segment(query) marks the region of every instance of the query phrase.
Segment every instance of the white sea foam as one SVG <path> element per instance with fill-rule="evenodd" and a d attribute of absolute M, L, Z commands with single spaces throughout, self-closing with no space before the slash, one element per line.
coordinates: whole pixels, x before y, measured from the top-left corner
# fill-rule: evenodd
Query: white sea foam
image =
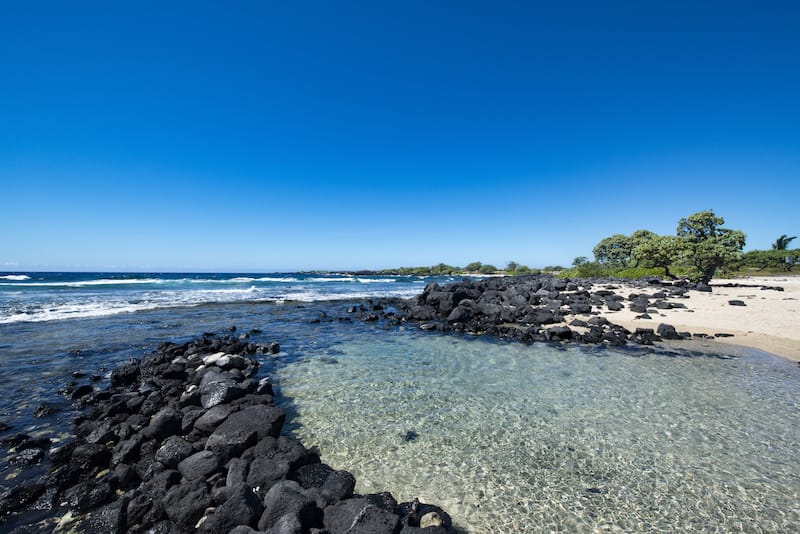
<path fill-rule="evenodd" d="M 0 316 L 0 324 L 23 322 L 39 322 L 79 318 L 86 318 L 99 317 L 155 309 L 161 307 L 156 303 L 142 303 L 136 304 L 125 302 L 92 302 L 90 303 L 76 303 L 50 307 L 45 309 L 33 310 L 22 313 L 15 313 L 11 315 Z"/>
<path fill-rule="evenodd" d="M 25 275 L 2 275 L 4 276 L 0 276 L 0 279 L 4 280 L 15 281 L 23 281 L 28 280 L 31 278 L 29 276 Z"/>
<path fill-rule="evenodd" d="M 396 282 L 396 279 L 390 278 L 357 278 L 356 280 L 360 283 L 391 283 Z"/>
<path fill-rule="evenodd" d="M 245 276 L 234 284 L 245 284 L 250 287 L 232 286 L 181 286 L 181 282 L 191 280 L 131 279 L 123 280 L 103 279 L 78 282 L 5 283 L 0 285 L 16 285 L 16 290 L 3 292 L 0 296 L 0 323 L 35 322 L 80 318 L 99 317 L 147 310 L 220 303 L 255 302 L 307 302 L 390 297 L 407 298 L 417 295 L 419 286 L 410 284 L 385 287 L 368 284 L 334 283 L 319 283 L 325 280 L 332 282 L 357 282 L 356 278 L 311 278 L 304 280 L 291 277 L 265 277 L 271 281 L 282 280 L 295 282 L 290 285 L 258 285 L 254 278 L 254 283 L 244 283 Z M 81 292 L 35 293 L 21 289 L 34 284 L 53 287 L 109 286 L 109 292 Z M 114 288 L 116 284 L 162 284 L 157 287 L 133 286 L 128 289 Z M 380 280 L 390 284 L 390 279 L 367 279 L 371 282 Z"/>
<path fill-rule="evenodd" d="M 67 282 L 31 282 L 23 285 L 17 284 L 0 283 L 0 285 L 8 286 L 13 285 L 19 287 L 88 287 L 93 286 L 116 285 L 147 284 L 160 284 L 166 281 L 162 279 L 99 279 L 93 280 Z"/>

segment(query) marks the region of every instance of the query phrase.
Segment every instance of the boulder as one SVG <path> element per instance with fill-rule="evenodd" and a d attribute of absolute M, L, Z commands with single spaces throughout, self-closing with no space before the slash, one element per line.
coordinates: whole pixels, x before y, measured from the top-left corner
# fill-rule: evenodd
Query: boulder
<path fill-rule="evenodd" d="M 184 478 L 189 481 L 197 479 L 204 479 L 219 470 L 220 466 L 219 458 L 212 452 L 207 450 L 203 450 L 188 457 L 178 463 L 178 470 Z"/>
<path fill-rule="evenodd" d="M 310 528 L 314 526 L 319 526 L 319 516 L 315 501 L 304 494 L 300 485 L 293 481 L 285 480 L 274 485 L 264 497 L 264 510 L 258 523 L 259 530 L 264 530 L 274 527 L 281 517 L 287 514 L 296 514 L 303 528 Z"/>
<path fill-rule="evenodd" d="M 657 335 L 663 339 L 678 340 L 683 338 L 676 330 L 672 325 L 663 324 L 659 324 L 657 328 Z"/>
<path fill-rule="evenodd" d="M 163 507 L 168 519 L 188 529 L 192 529 L 204 514 L 206 509 L 211 503 L 211 498 L 204 480 L 196 479 L 191 481 L 172 486 L 163 498 Z"/>
<path fill-rule="evenodd" d="M 243 410 L 234 413 L 215 429 L 206 442 L 205 448 L 219 455 L 223 462 L 227 462 L 231 458 L 239 455 L 246 449 L 256 444 L 260 438 L 278 435 L 285 419 L 285 414 L 281 409 L 274 406 L 258 405 L 248 407 Z"/>
<path fill-rule="evenodd" d="M 184 439 L 179 436 L 169 436 L 163 443 L 159 449 L 155 452 L 155 460 L 161 463 L 167 468 L 172 469 L 176 467 L 183 460 L 190 456 L 193 451 L 192 445 Z"/>
<path fill-rule="evenodd" d="M 255 526 L 263 511 L 263 504 L 253 491 L 246 484 L 240 484 L 232 488 L 226 501 L 211 513 L 200 528 L 200 532 L 219 533 L 228 532 L 238 525 Z"/>

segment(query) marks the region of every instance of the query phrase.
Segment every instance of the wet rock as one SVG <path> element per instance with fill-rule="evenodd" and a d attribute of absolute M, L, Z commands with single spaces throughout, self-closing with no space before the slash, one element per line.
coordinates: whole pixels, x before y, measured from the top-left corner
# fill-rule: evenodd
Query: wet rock
<path fill-rule="evenodd" d="M 80 471 L 86 473 L 93 469 L 107 466 L 111 458 L 111 450 L 101 444 L 84 444 L 78 446 L 74 449 L 71 457 L 70 464 Z"/>
<path fill-rule="evenodd" d="M 59 408 L 53 405 L 45 403 L 40 403 L 34 411 L 32 416 L 39 418 L 54 414 L 58 412 Z"/>
<path fill-rule="evenodd" d="M 11 463 L 18 464 L 24 464 L 28 465 L 38 463 L 44 458 L 44 450 L 36 448 L 32 448 L 30 449 L 25 449 L 11 457 Z"/>
<path fill-rule="evenodd" d="M 419 527 L 423 529 L 431 527 L 440 527 L 443 525 L 443 521 L 437 512 L 433 511 L 427 513 L 420 518 L 420 522 Z"/>
<path fill-rule="evenodd" d="M 45 491 L 45 486 L 37 482 L 25 483 L 5 490 L 0 493 L 0 517 L 12 512 L 20 510 L 37 499 Z"/>
<path fill-rule="evenodd" d="M 746 304 L 744 301 L 740 300 L 729 300 L 728 303 L 732 306 L 746 306 Z"/>
<path fill-rule="evenodd" d="M 73 441 L 49 448 L 48 455 L 51 461 L 54 465 L 58 465 L 68 463 L 74 450 L 78 445 L 78 442 Z"/>

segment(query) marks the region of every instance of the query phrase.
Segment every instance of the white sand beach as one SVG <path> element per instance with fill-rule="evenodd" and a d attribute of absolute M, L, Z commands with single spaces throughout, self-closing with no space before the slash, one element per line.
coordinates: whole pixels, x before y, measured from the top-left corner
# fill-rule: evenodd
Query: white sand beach
<path fill-rule="evenodd" d="M 687 309 L 659 310 L 659 315 L 651 314 L 652 319 L 635 319 L 638 314 L 626 308 L 616 312 L 606 310 L 601 313 L 610 321 L 632 330 L 636 328 L 657 328 L 660 323 L 672 324 L 679 332 L 704 333 L 710 335 L 721 333 L 734 336 L 716 338 L 717 342 L 726 343 L 756 348 L 800 363 L 800 276 L 777 276 L 773 277 L 749 277 L 733 279 L 714 279 L 711 283 L 714 292 L 689 291 L 689 298 L 683 301 Z M 617 293 L 627 295 L 632 292 L 641 292 L 640 288 L 617 289 Z M 781 286 L 785 291 L 762 290 L 761 286 Z M 746 306 L 736 306 L 728 303 L 732 300 L 742 300 Z M 723 287 L 728 283 L 754 287 Z"/>

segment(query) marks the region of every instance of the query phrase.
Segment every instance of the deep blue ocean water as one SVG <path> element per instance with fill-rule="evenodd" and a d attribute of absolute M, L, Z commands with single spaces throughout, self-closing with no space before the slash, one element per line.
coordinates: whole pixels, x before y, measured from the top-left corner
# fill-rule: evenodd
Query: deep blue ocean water
<path fill-rule="evenodd" d="M 574 346 L 523 345 L 478 337 L 421 332 L 415 326 L 395 327 L 373 322 L 345 321 L 349 307 L 377 297 L 408 297 L 418 294 L 432 278 L 314 274 L 204 274 L 0 273 L 0 422 L 11 425 L 0 437 L 18 432 L 69 440 L 73 410 L 59 391 L 77 371 L 98 375 L 101 388 L 114 364 L 148 353 L 164 340 L 186 340 L 206 332 L 249 334 L 254 342 L 279 341 L 281 354 L 263 359 L 261 373 L 273 376 L 279 401 L 291 416 L 287 428 L 309 445 L 321 445 L 324 462 L 356 473 L 360 491 L 388 490 L 404 501 L 417 497 L 443 505 L 466 532 L 720 531 L 787 532 L 800 530 L 800 366 L 762 352 L 706 342 L 648 348 L 605 349 Z M 13 452 L 1 450 L 0 487 L 41 471 L 24 472 L 7 461 Z M 34 410 L 45 403 L 58 411 L 44 417 L 33 417 Z M 410 443 L 402 438 L 411 430 L 419 437 Z"/>

